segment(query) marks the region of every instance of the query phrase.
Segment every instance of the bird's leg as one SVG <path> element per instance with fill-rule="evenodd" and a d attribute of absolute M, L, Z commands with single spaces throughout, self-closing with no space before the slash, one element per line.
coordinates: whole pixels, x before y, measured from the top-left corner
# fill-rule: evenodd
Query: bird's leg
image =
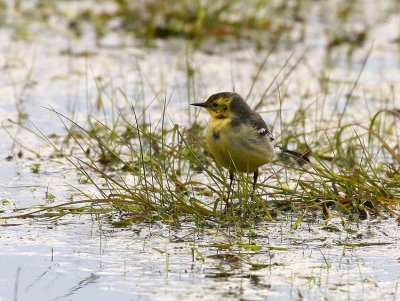
<path fill-rule="evenodd" d="M 253 188 L 251 198 L 252 201 L 254 198 L 255 191 L 256 189 L 256 185 L 258 177 L 258 170 L 256 170 L 253 175 Z"/>
<path fill-rule="evenodd" d="M 230 180 L 228 194 L 227 199 L 226 201 L 228 207 L 229 205 L 229 199 L 231 194 L 232 186 L 234 179 L 234 173 L 230 171 L 229 174 L 229 178 Z"/>
<path fill-rule="evenodd" d="M 231 193 L 233 183 L 234 179 L 234 174 L 233 172 L 229 172 L 229 180 L 230 178 L 229 187 L 227 198 L 223 201 L 225 201 L 226 205 L 223 211 L 224 214 L 226 214 L 231 207 L 231 202 L 230 204 L 229 200 Z"/>

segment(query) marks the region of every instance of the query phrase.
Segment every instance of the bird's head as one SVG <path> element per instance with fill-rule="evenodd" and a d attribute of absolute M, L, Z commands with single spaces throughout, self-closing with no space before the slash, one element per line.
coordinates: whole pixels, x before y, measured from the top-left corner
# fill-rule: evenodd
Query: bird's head
<path fill-rule="evenodd" d="M 210 96 L 205 102 L 201 103 L 194 103 L 190 105 L 206 108 L 205 109 L 208 111 L 212 118 L 222 119 L 226 118 L 230 118 L 232 119 L 238 116 L 243 111 L 248 109 L 248 105 L 239 94 L 230 92 L 220 92 L 222 93 L 217 93 Z"/>

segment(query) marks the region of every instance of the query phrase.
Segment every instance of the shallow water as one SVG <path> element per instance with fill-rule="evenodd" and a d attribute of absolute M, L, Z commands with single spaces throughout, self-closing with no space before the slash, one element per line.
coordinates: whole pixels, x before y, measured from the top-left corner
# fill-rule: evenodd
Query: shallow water
<path fill-rule="evenodd" d="M 368 222 L 353 228 L 354 233 L 348 234 L 339 226 L 340 232 L 327 231 L 317 224 L 305 225 L 295 231 L 290 231 L 290 222 L 277 222 L 260 225 L 259 232 L 266 236 L 253 239 L 261 250 L 253 251 L 238 248 L 233 237 L 230 242 L 225 233 L 206 230 L 201 234 L 194 226 L 187 225 L 178 231 L 172 231 L 161 225 L 141 225 L 125 229 L 110 229 L 105 225 L 99 231 L 99 224 L 82 217 L 80 220 L 65 220 L 58 223 L 24 223 L 22 227 L 2 228 L 1 238 L 3 247 L 0 252 L 1 272 L 0 292 L 3 300 L 9 300 L 16 296 L 21 300 L 61 300 L 66 299 L 79 300 L 95 297 L 105 301 L 115 297 L 121 300 L 174 300 L 178 299 L 229 300 L 297 300 L 301 294 L 305 300 L 346 300 L 350 299 L 367 300 L 397 300 L 400 296 L 397 288 L 400 283 L 399 241 L 398 226 L 394 220 L 383 220 L 372 224 Z M 219 250 L 216 243 L 233 244 L 230 249 Z M 353 244 L 365 243 L 371 246 L 343 247 L 342 243 Z"/>
<path fill-rule="evenodd" d="M 162 224 L 142 224 L 122 229 L 103 224 L 95 217 L 75 216 L 54 221 L 17 219 L 0 222 L 0 300 L 85 300 L 90 298 L 128 300 L 300 300 L 400 300 L 400 237 L 396 220 L 390 218 L 347 225 L 345 230 L 339 220 L 330 221 L 333 227 L 326 228 L 325 222 L 303 222 L 297 230 L 291 231 L 290 217 L 271 223 L 260 224 L 255 230 L 256 236 L 241 242 L 226 230 L 197 229 L 196 225 L 184 224 L 182 230 L 173 230 Z M 54 194 L 56 204 L 78 194 L 71 184 L 92 191 L 90 187 L 78 183 L 77 174 L 72 167 L 56 159 L 38 159 L 35 152 L 47 158 L 53 151 L 46 143 L 7 121 L 20 119 L 25 126 L 33 128 L 31 122 L 46 134 L 66 133 L 56 115 L 43 107 L 50 107 L 83 122 L 89 114 L 103 116 L 95 108 L 99 82 L 109 96 L 117 86 L 125 91 L 132 100 L 145 99 L 134 104 L 139 108 L 147 106 L 158 92 L 146 114 L 146 120 L 159 120 L 165 94 L 172 97 L 167 111 L 172 123 L 185 124 L 195 119 L 195 111 L 189 111 L 188 103 L 205 99 L 210 93 L 234 89 L 245 96 L 259 67 L 267 52 L 230 43 L 218 45 L 208 42 L 202 47 L 214 53 L 190 50 L 187 56 L 188 43 L 180 40 L 157 41 L 154 49 L 143 48 L 130 36 L 113 33 L 104 38 L 102 47 L 96 46 L 90 27 L 80 41 L 71 37 L 65 29 L 65 24 L 54 19 L 47 25 L 34 23 L 26 40 L 17 36 L 13 26 L 0 28 L 0 119 L 2 124 L 0 150 L 0 208 L 10 214 L 11 209 L 47 203 L 46 192 Z M 394 12 L 370 28 L 367 41 L 354 51 L 350 61 L 343 46 L 328 54 L 323 33 L 328 24 L 321 23 L 320 14 L 333 3 L 314 5 L 315 10 L 306 24 L 307 38 L 293 48 L 284 48 L 271 56 L 248 101 L 254 105 L 287 59 L 295 51 L 291 65 L 305 53 L 304 58 L 285 82 L 283 76 L 278 77 L 279 90 L 272 85 L 270 96 L 260 110 L 267 121 L 279 129 L 276 112 L 279 108 L 279 92 L 284 93 L 283 118 L 289 118 L 300 102 L 320 112 L 309 124 L 340 114 L 353 83 L 371 46 L 372 50 L 344 117 L 346 121 L 364 122 L 380 108 L 399 108 L 400 70 L 399 44 L 393 41 L 400 36 L 400 13 Z M 327 97 L 322 100 L 321 85 L 318 79 L 327 64 L 331 64 Z M 361 6 L 370 17 L 391 8 L 394 1 L 384 1 L 371 9 Z M 186 65 L 188 58 L 194 71 L 195 93 L 189 93 Z M 128 106 L 121 96 L 115 95 L 117 106 L 123 110 Z M 261 250 L 251 250 L 239 247 L 251 241 Z M 10 25 L 18 21 L 10 11 Z M 72 11 L 77 4 L 62 3 Z M 221 244 L 229 244 L 229 249 L 216 248 Z M 201 114 L 199 120 L 205 120 L 207 115 Z M 112 105 L 105 101 L 106 110 Z"/>

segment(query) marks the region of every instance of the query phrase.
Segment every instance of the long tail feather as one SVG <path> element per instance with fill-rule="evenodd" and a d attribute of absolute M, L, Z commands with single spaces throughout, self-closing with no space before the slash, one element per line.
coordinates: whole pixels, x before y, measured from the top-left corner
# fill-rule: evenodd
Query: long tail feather
<path fill-rule="evenodd" d="M 284 161 L 287 161 L 287 157 L 290 157 L 295 159 L 297 163 L 298 163 L 301 165 L 311 162 L 310 161 L 309 157 L 311 153 L 312 152 L 308 151 L 303 154 L 299 153 L 295 151 L 289 150 L 281 146 L 275 145 L 275 147 L 279 149 L 281 152 L 281 154 L 279 154 L 279 157 L 283 157 Z"/>

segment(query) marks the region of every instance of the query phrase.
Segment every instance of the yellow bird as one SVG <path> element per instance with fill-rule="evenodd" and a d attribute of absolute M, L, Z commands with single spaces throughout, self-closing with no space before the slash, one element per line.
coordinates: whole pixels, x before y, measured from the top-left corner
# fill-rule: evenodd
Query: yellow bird
<path fill-rule="evenodd" d="M 282 147 L 273 145 L 274 138 L 265 122 L 259 114 L 250 108 L 246 102 L 239 94 L 230 92 L 221 92 L 210 96 L 204 103 L 193 103 L 191 105 L 205 108 L 212 117 L 207 128 L 206 137 L 207 145 L 210 152 L 217 164 L 229 170 L 230 181 L 229 185 L 228 200 L 234 177 L 235 172 L 253 173 L 253 197 L 256 186 L 258 175 L 258 168 L 261 166 L 271 162 L 275 156 L 275 148 L 279 148 L 283 152 L 289 155 L 309 161 L 307 157 L 296 152 L 287 150 Z"/>

